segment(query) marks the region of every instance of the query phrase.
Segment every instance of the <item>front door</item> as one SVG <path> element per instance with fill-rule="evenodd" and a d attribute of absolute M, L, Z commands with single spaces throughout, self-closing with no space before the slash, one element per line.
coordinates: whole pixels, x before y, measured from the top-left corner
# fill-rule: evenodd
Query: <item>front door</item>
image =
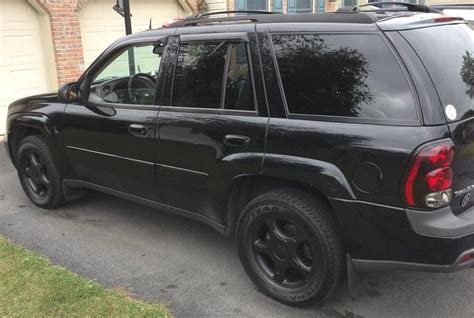
<path fill-rule="evenodd" d="M 63 137 L 74 178 L 94 185 L 158 201 L 162 201 L 156 185 L 154 162 L 154 135 L 158 108 L 154 106 L 155 94 L 161 57 L 153 52 L 153 43 L 142 43 L 120 49 L 109 58 L 101 62 L 99 68 L 87 76 L 86 93 L 82 102 L 67 105 L 64 118 Z"/>
<path fill-rule="evenodd" d="M 160 189 L 167 204 L 199 215 L 211 223 L 224 224 L 226 194 L 234 176 L 259 173 L 264 152 L 265 131 L 268 119 L 265 114 L 259 114 L 254 86 L 255 80 L 251 60 L 257 60 L 256 54 L 248 47 L 253 38 L 247 39 L 247 33 L 218 34 L 210 33 L 202 35 L 181 35 L 175 39 L 177 58 L 173 74 L 167 74 L 165 87 L 169 87 L 168 94 L 163 100 L 158 119 L 157 165 Z"/>

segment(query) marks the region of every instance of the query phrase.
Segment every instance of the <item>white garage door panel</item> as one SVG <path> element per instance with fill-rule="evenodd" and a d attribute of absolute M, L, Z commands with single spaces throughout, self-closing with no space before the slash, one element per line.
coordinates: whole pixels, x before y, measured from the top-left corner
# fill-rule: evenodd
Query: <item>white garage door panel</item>
<path fill-rule="evenodd" d="M 38 14 L 25 0 L 0 0 L 0 134 L 3 134 L 5 129 L 6 109 L 8 104 L 17 99 L 30 95 L 47 92 L 48 89 L 46 80 L 44 52 Z"/>
<path fill-rule="evenodd" d="M 103 50 L 119 38 L 125 35 L 124 20 L 119 14 L 111 9 L 116 4 L 116 0 L 89 0 L 86 5 L 82 8 L 79 14 L 85 65 L 87 68 Z M 132 24 L 132 28 L 133 32 L 142 31 L 148 29 L 150 17 L 152 20 L 152 24 L 155 28 L 159 27 L 165 22 L 184 14 L 180 8 L 176 0 L 131 0 Z"/>
<path fill-rule="evenodd" d="M 206 2 L 208 6 L 209 12 L 226 11 L 226 1 L 224 0 L 207 0 Z M 230 9 L 228 10 L 233 10 L 231 9 Z"/>

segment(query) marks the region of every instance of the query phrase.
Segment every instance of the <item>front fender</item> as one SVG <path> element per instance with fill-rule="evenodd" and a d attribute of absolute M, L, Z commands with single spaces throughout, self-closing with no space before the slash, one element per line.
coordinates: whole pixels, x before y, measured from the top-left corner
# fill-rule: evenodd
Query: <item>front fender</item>
<path fill-rule="evenodd" d="M 45 137 L 52 145 L 56 146 L 56 149 L 64 156 L 62 144 L 59 137 L 59 132 L 51 119 L 47 115 L 39 113 L 18 113 L 10 116 L 7 121 L 8 130 L 5 141 L 10 154 L 11 159 L 14 165 L 16 165 L 16 154 L 18 145 L 24 137 L 31 134 L 33 129 L 35 133 L 39 133 Z"/>
<path fill-rule="evenodd" d="M 329 197 L 348 199 L 356 199 L 348 181 L 338 167 L 333 164 L 313 159 L 305 158 L 294 156 L 275 154 L 266 154 L 265 156 L 262 173 L 265 176 L 280 178 L 296 181 L 302 183 L 307 184 L 320 190 L 325 195 Z"/>
<path fill-rule="evenodd" d="M 10 127 L 21 126 L 31 127 L 39 130 L 50 138 L 54 138 L 57 131 L 51 121 L 48 116 L 40 113 L 28 113 L 24 114 L 17 114 L 12 116 L 11 124 Z"/>

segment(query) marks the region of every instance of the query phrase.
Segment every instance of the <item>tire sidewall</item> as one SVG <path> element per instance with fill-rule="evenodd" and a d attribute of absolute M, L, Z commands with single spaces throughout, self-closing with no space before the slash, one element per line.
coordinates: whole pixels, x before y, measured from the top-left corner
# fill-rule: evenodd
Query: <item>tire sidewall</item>
<path fill-rule="evenodd" d="M 18 149 L 18 168 L 17 170 L 21 185 L 28 198 L 36 205 L 43 208 L 47 208 L 55 205 L 62 190 L 56 188 L 61 184 L 61 178 L 54 162 L 52 154 L 47 144 L 41 137 L 33 136 L 29 136 L 22 141 Z M 26 160 L 25 156 L 32 152 L 40 156 L 46 167 L 48 177 L 50 181 L 50 188 L 47 194 L 43 199 L 32 193 L 31 191 L 26 183 L 24 172 L 24 165 Z"/>
<path fill-rule="evenodd" d="M 240 258 L 245 270 L 251 279 L 262 291 L 262 292 L 279 301 L 291 305 L 300 305 L 324 300 L 326 295 L 318 295 L 329 289 L 333 278 L 327 275 L 330 270 L 327 260 L 328 256 L 328 248 L 324 242 L 324 238 L 321 234 L 318 224 L 314 223 L 296 208 L 284 202 L 269 200 L 262 201 L 258 200 L 254 200 L 245 208 L 240 219 L 237 230 L 237 242 Z M 318 268 L 309 282 L 302 286 L 297 288 L 286 288 L 270 280 L 261 269 L 254 259 L 251 245 L 252 223 L 258 222 L 260 218 L 265 218 L 270 216 L 274 217 L 280 215 L 294 222 L 307 233 L 310 233 L 309 240 L 316 240 L 321 247 L 323 259 L 322 262 L 322 268 Z"/>

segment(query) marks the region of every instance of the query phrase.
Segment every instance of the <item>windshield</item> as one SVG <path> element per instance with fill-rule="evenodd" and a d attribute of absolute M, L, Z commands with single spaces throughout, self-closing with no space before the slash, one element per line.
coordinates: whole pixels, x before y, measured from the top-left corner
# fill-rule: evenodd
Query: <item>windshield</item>
<path fill-rule="evenodd" d="M 160 60 L 160 56 L 153 53 L 153 45 L 148 44 L 146 45 L 136 46 L 130 47 L 120 52 L 118 56 L 107 64 L 96 76 L 93 81 L 93 84 L 99 84 L 112 79 L 122 77 L 128 77 L 138 73 L 145 73 L 155 77 L 158 70 Z"/>
<path fill-rule="evenodd" d="M 435 86 L 445 111 L 450 110 L 448 121 L 454 121 L 474 116 L 474 31 L 469 28 L 466 24 L 457 24 L 435 27 L 423 28 L 400 32 L 415 50 L 420 57 L 431 77 Z M 447 105 L 454 105 L 454 113 L 452 107 Z"/>

